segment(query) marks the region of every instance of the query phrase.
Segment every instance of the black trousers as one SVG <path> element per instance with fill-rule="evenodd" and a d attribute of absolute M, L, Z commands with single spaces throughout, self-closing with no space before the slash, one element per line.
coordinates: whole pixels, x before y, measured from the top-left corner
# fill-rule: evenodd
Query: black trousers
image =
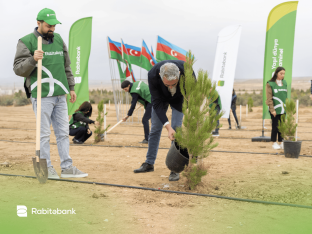
<path fill-rule="evenodd" d="M 69 134 L 71 136 L 75 136 L 74 138 L 79 141 L 81 142 L 85 142 L 92 134 L 92 131 L 91 134 L 88 134 L 87 131 L 88 129 L 83 126 L 81 126 L 77 128 L 70 129 Z"/>
<path fill-rule="evenodd" d="M 275 117 L 270 113 L 272 121 L 271 139 L 272 142 L 276 142 L 277 134 L 278 136 L 278 142 L 282 142 L 283 138 L 282 138 L 281 134 L 278 129 L 278 121 L 280 121 L 282 115 L 276 115 L 276 117 Z"/>
<path fill-rule="evenodd" d="M 149 121 L 151 118 L 152 108 L 152 104 L 150 103 L 148 103 L 145 108 L 145 113 L 142 119 L 142 121 L 144 129 L 145 140 L 149 141 L 148 140 L 150 128 L 149 130 Z"/>

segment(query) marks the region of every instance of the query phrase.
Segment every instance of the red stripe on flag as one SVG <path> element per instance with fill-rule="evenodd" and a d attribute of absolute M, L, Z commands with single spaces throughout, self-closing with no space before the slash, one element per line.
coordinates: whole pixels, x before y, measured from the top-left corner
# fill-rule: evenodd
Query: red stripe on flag
<path fill-rule="evenodd" d="M 127 51 L 128 55 L 133 56 L 140 57 L 141 53 L 142 52 L 132 49 L 128 48 Z"/>
<path fill-rule="evenodd" d="M 186 56 L 178 52 L 163 44 L 159 43 L 157 43 L 157 50 L 160 51 L 164 52 L 169 55 L 178 59 L 179 60 L 187 61 L 186 60 Z"/>
<path fill-rule="evenodd" d="M 110 50 L 113 51 L 114 51 L 121 55 L 121 51 L 119 50 L 115 44 L 111 43 L 109 43 Z"/>
<path fill-rule="evenodd" d="M 153 61 L 151 56 L 150 55 L 146 50 L 145 47 L 142 47 L 142 55 L 148 59 L 152 66 L 154 66 L 155 65 Z"/>

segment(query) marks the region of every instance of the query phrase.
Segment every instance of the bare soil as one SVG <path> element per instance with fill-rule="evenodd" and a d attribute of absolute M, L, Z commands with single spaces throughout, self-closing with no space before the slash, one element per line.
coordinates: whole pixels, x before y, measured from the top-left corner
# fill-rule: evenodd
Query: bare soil
<path fill-rule="evenodd" d="M 143 138 L 143 126 L 139 123 L 122 124 L 109 133 L 106 140 L 95 145 L 93 136 L 83 145 L 70 145 L 70 153 L 75 165 L 81 170 L 88 173 L 88 177 L 79 180 L 171 190 L 191 192 L 223 196 L 312 206 L 312 124 L 311 120 L 312 108 L 303 108 L 299 110 L 299 120 L 298 135 L 303 142 L 299 159 L 285 158 L 282 150 L 273 150 L 270 142 L 251 142 L 251 137 L 261 136 L 262 122 L 262 109 L 258 107 L 247 116 L 243 109 L 242 124 L 247 129 L 237 130 L 228 130 L 228 123 L 226 119 L 221 120 L 222 125 L 219 136 L 216 140 L 219 144 L 204 162 L 209 168 L 208 174 L 203 178 L 203 182 L 193 191 L 189 191 L 184 185 L 184 177 L 176 182 L 168 182 L 169 171 L 164 162 L 170 143 L 164 128 L 154 172 L 138 174 L 132 172 L 145 161 L 147 146 L 139 143 Z M 307 209 L 267 205 L 213 198 L 208 198 L 106 186 L 79 184 L 51 181 L 44 185 L 44 191 L 40 190 L 40 185 L 35 179 L 15 178 L 0 176 L 0 204 L 16 206 L 19 200 L 18 192 L 23 191 L 25 195 L 33 194 L 39 189 L 42 196 L 48 196 L 53 191 L 78 209 L 88 206 L 95 212 L 84 213 L 73 228 L 77 233 L 85 233 L 83 228 L 89 228 L 94 233 L 311 233 L 312 229 L 310 222 L 311 210 Z M 1 114 L 0 125 L 0 163 L 8 162 L 9 166 L 0 166 L 0 173 L 34 176 L 31 158 L 35 156 L 35 117 L 30 105 L 22 107 L 0 107 Z M 51 160 L 60 176 L 59 158 L 54 133 L 51 126 Z M 117 121 L 114 106 L 108 108 L 108 124 L 114 125 Z M 265 135 L 270 136 L 270 120 L 265 120 Z M 111 225 L 105 220 L 111 212 L 115 215 Z M 97 107 L 93 106 L 94 113 L 91 119 L 95 119 Z M 45 204 L 42 199 L 39 204 Z M 108 195 L 104 198 L 101 194 Z"/>

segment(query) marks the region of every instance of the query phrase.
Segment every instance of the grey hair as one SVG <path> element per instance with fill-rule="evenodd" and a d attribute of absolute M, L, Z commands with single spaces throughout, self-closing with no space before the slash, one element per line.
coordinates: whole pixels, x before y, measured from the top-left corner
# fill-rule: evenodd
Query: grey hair
<path fill-rule="evenodd" d="M 179 79 L 179 68 L 173 63 L 165 63 L 165 64 L 161 66 L 160 71 L 160 76 L 163 81 L 163 77 L 167 77 L 165 78 L 169 81 L 177 79 Z"/>

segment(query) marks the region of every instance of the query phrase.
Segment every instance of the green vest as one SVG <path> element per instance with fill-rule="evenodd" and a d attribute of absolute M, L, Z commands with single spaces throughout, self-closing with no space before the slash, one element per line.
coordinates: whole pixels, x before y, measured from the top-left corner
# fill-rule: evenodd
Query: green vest
<path fill-rule="evenodd" d="M 215 103 L 217 107 L 218 106 L 219 106 L 221 111 L 222 109 L 222 105 L 220 96 L 216 90 L 215 91 L 217 92 L 218 96 L 216 100 L 208 106 L 211 108 L 213 103 Z"/>
<path fill-rule="evenodd" d="M 44 55 L 42 61 L 42 97 L 48 97 L 62 95 L 69 93 L 69 88 L 67 79 L 65 71 L 65 63 L 63 47 L 63 41 L 59 34 L 54 33 L 54 38 L 53 43 L 49 44 L 42 44 L 42 50 L 44 51 Z M 20 39 L 26 46 L 28 48 L 32 55 L 34 55 L 34 51 L 37 50 L 37 38 L 35 34 L 31 33 Z M 30 74 L 31 84 L 31 94 L 33 98 L 37 98 L 37 68 Z"/>
<path fill-rule="evenodd" d="M 87 124 L 87 123 L 80 121 L 78 122 L 74 122 L 74 114 L 79 113 L 84 115 L 84 113 L 80 111 L 76 112 L 72 115 L 72 116 L 69 122 L 69 127 L 73 129 L 75 128 L 79 128 L 81 126 L 86 126 Z M 88 116 L 87 118 L 89 118 Z"/>
<path fill-rule="evenodd" d="M 287 96 L 287 82 L 284 80 L 282 80 L 283 85 L 282 86 L 278 86 L 276 82 L 268 82 L 272 89 L 273 99 L 274 108 L 276 112 L 277 115 L 283 114 L 286 112 L 285 108 L 285 104 Z"/>
<path fill-rule="evenodd" d="M 151 103 L 151 96 L 148 85 L 146 84 L 142 81 L 136 81 L 138 82 L 134 82 L 131 88 L 130 93 L 136 93 L 142 97 L 145 100 L 150 103 Z M 142 100 L 138 100 L 139 102 L 145 106 L 145 102 Z"/>

